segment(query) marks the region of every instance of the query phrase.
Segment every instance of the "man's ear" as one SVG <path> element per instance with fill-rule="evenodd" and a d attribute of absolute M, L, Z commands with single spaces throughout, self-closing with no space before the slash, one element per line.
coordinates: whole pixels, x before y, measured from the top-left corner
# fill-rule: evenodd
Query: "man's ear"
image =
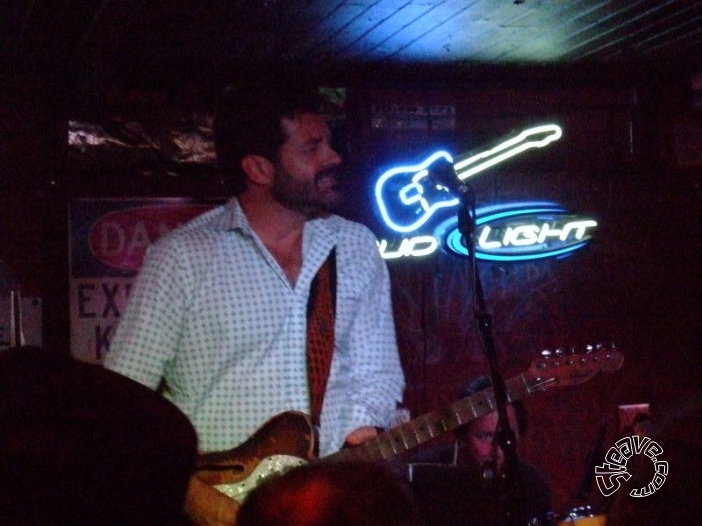
<path fill-rule="evenodd" d="M 241 167 L 252 183 L 265 186 L 269 185 L 272 181 L 275 169 L 273 163 L 264 157 L 252 154 L 251 154 L 244 157 L 241 162 Z"/>

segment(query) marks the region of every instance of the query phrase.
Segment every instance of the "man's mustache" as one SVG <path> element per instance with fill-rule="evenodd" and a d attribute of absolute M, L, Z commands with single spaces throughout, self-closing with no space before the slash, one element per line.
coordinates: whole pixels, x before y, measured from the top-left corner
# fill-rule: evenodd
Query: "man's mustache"
<path fill-rule="evenodd" d="M 316 173 L 315 178 L 315 182 L 319 182 L 321 180 L 326 178 L 331 177 L 335 179 L 337 183 L 341 182 L 344 171 L 341 166 L 328 167 L 330 168 L 323 169 Z"/>

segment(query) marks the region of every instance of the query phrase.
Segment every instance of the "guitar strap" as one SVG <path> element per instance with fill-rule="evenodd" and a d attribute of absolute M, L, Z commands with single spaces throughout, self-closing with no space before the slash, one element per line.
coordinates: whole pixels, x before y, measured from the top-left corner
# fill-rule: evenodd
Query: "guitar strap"
<path fill-rule="evenodd" d="M 314 425 L 319 426 L 322 406 L 334 349 L 335 337 L 334 331 L 336 294 L 336 253 L 334 247 L 330 254 L 321 267 L 311 284 L 307 308 L 307 353 L 308 375 L 310 394 L 311 417 Z"/>

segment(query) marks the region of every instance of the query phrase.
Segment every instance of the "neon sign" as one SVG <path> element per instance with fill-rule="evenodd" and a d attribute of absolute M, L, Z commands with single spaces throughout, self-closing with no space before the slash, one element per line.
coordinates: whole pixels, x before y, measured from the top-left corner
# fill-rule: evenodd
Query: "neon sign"
<path fill-rule="evenodd" d="M 403 257 L 420 257 L 430 255 L 437 251 L 440 245 L 438 240 L 432 236 L 425 235 L 409 238 L 403 238 L 398 247 L 390 247 L 388 241 L 384 239 L 379 241 L 378 245 L 381 255 L 384 259 L 395 259 Z"/>
<path fill-rule="evenodd" d="M 454 165 L 454 169 L 458 178 L 462 181 L 488 168 L 496 165 L 516 155 L 533 148 L 541 148 L 560 138 L 563 130 L 555 124 L 547 124 L 528 129 L 488 150 L 475 155 L 463 156 L 457 159 Z"/>
<path fill-rule="evenodd" d="M 448 152 L 438 151 L 420 163 L 415 165 L 397 167 L 384 172 L 377 181 L 375 187 L 375 197 L 378 209 L 386 225 L 396 232 L 405 233 L 413 232 L 422 226 L 440 209 L 458 206 L 458 200 L 443 187 L 430 182 L 428 176 L 431 165 L 442 159 L 451 163 L 458 178 L 464 180 L 507 159 L 533 148 L 541 148 L 560 138 L 562 134 L 561 128 L 553 123 L 528 129 L 516 136 L 502 142 L 496 146 L 474 155 L 463 155 L 454 160 Z"/>
<path fill-rule="evenodd" d="M 491 261 L 519 261 L 558 257 L 564 257 L 586 245 L 592 237 L 592 232 L 597 225 L 596 220 L 571 214 L 555 203 L 516 203 L 479 209 L 476 213 L 476 258 Z M 442 244 L 439 240 L 443 240 L 443 247 L 450 252 L 467 257 L 468 252 L 457 226 L 457 218 L 451 218 L 441 223 L 436 229 L 433 235 L 420 235 L 406 238 L 392 243 L 385 239 L 378 241 L 378 247 L 382 257 L 386 259 L 427 256 L 436 252 Z"/>
<path fill-rule="evenodd" d="M 553 123 L 527 129 L 519 134 L 477 154 L 461 156 L 455 159 L 446 151 L 437 151 L 418 164 L 393 168 L 384 172 L 376 182 L 375 195 L 378 210 L 384 222 L 391 230 L 403 234 L 414 234 L 429 221 L 437 211 L 457 206 L 459 201 L 442 186 L 432 183 L 428 177 L 432 165 L 439 161 L 452 163 L 457 179 L 463 180 L 530 149 L 543 147 L 562 137 L 562 129 Z M 515 203 L 481 208 L 476 211 L 476 258 L 494 261 L 519 261 L 565 256 L 587 245 L 598 222 L 593 219 L 572 214 L 555 203 L 537 202 L 533 203 Z M 436 252 L 441 247 L 460 256 L 469 254 L 457 225 L 457 217 L 452 217 L 437 226 L 432 235 L 421 234 L 395 241 L 379 240 L 378 247 L 384 259 L 427 256 Z"/>
<path fill-rule="evenodd" d="M 553 203 L 529 203 L 525 204 L 510 204 L 482 209 L 476 212 L 476 258 L 494 261 L 519 261 L 564 256 L 585 246 L 592 237 L 591 232 L 598 225 L 595 220 L 570 214 L 565 209 Z M 444 245 L 447 250 L 460 255 L 469 255 L 457 226 L 457 219 L 451 219 L 442 223 L 437 229 L 436 236 L 444 240 Z"/>

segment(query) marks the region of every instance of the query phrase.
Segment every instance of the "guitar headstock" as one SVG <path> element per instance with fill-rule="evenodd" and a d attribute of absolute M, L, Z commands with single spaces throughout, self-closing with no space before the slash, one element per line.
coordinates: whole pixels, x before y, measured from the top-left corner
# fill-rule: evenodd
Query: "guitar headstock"
<path fill-rule="evenodd" d="M 601 371 L 605 373 L 611 373 L 621 368 L 624 360 L 623 356 L 616 348 L 614 344 L 607 345 L 598 344 L 586 346 L 581 352 L 573 348 L 567 350 L 561 349 L 554 351 L 543 351 L 542 356 L 531 363 L 527 373 L 528 381 L 532 390 L 545 390 L 551 387 L 574 385 L 584 383 Z"/>

